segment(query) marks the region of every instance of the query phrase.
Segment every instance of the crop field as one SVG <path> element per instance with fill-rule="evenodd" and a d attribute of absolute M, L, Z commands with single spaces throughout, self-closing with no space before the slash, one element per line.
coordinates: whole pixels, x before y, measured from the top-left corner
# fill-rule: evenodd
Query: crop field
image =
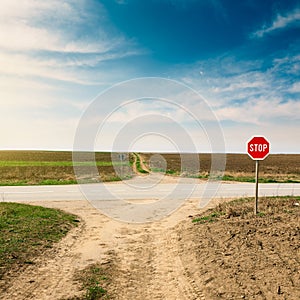
<path fill-rule="evenodd" d="M 259 176 L 261 182 L 300 182 L 300 154 L 271 154 L 264 160 L 260 162 L 260 167 Z M 170 175 L 181 176 L 197 177 L 205 179 L 208 178 L 211 167 L 211 154 L 199 154 L 200 168 L 199 172 L 195 173 L 190 173 L 186 170 L 182 170 L 182 161 L 186 161 L 185 165 L 189 166 L 189 161 L 193 162 L 193 155 L 189 154 L 160 154 L 166 162 L 166 167 L 165 172 Z M 246 154 L 226 154 L 226 167 L 222 180 L 232 180 L 250 182 L 254 182 L 255 162 Z M 153 165 L 151 157 L 155 157 L 150 153 L 141 154 L 145 163 L 151 168 L 150 159 Z M 158 168 L 152 168 L 152 171 L 162 171 Z"/>
<path fill-rule="evenodd" d="M 0 185 L 71 184 L 78 183 L 74 171 L 72 157 L 72 152 L 62 151 L 0 151 Z M 84 154 L 80 160 L 75 163 L 76 169 L 80 171 L 80 179 L 84 182 L 94 182 L 100 179 L 102 181 L 114 181 L 131 178 L 134 174 L 132 167 L 134 159 L 134 155 L 130 155 L 130 164 L 120 161 L 116 155 L 108 152 L 96 152 L 95 157 L 98 172 L 91 173 L 91 167 L 92 163 L 86 159 Z M 209 177 L 211 165 L 211 154 L 199 154 L 200 169 L 192 172 L 188 171 L 193 169 L 193 156 L 189 154 L 160 154 L 166 162 L 165 170 L 159 169 L 159 165 L 152 161 L 153 154 L 149 153 L 139 154 L 143 163 L 150 168 L 152 172 L 164 172 L 168 175 L 178 176 L 195 177 L 206 179 Z M 260 162 L 260 182 L 300 182 L 300 154 L 274 154 L 268 156 L 266 159 Z M 227 154 L 226 159 L 226 169 L 222 179 L 250 182 L 254 182 L 255 162 L 245 154 Z M 182 160 L 187 168 L 182 171 Z"/>
<path fill-rule="evenodd" d="M 0 185 L 18 185 L 41 184 L 73 184 L 77 182 L 73 167 L 72 152 L 44 151 L 0 151 Z M 120 162 L 113 162 L 112 160 L 111 153 L 105 152 L 95 153 L 95 158 L 98 171 L 99 174 L 90 174 L 90 166 L 94 164 L 84 159 L 75 163 L 83 178 L 81 178 L 87 182 L 92 182 L 99 179 L 102 181 L 116 181 L 122 179 L 119 173 L 115 171 L 121 168 L 125 178 L 130 178 L 132 175 L 132 169 L 130 165 Z"/>

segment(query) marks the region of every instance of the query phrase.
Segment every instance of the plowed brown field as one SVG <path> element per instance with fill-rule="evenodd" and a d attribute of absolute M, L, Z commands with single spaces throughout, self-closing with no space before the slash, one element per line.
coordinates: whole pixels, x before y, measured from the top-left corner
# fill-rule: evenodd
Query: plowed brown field
<path fill-rule="evenodd" d="M 260 180 L 264 182 L 300 182 L 300 154 L 271 154 L 264 160 L 260 162 Z M 226 154 L 226 164 L 225 173 L 223 179 L 228 180 L 247 181 L 254 182 L 255 162 L 246 154 Z M 189 154 L 160 154 L 165 160 L 167 164 L 166 173 L 173 175 L 183 175 L 188 176 L 184 170 L 182 170 L 182 161 L 184 160 L 188 165 L 189 157 L 192 162 L 193 156 Z M 211 154 L 199 154 L 200 168 L 199 173 L 190 175 L 196 176 L 195 175 L 205 179 L 209 175 L 211 167 Z M 149 165 L 151 158 L 155 154 L 149 153 L 144 153 L 142 156 L 145 163 Z"/>

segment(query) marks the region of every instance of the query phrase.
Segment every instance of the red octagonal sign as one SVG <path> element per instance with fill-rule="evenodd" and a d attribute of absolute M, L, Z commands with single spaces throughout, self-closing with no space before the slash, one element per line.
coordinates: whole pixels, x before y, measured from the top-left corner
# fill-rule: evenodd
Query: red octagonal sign
<path fill-rule="evenodd" d="M 265 159 L 268 155 L 270 151 L 270 144 L 265 137 L 261 136 L 253 136 L 247 143 L 247 152 L 250 157 L 254 160 L 261 160 Z"/>

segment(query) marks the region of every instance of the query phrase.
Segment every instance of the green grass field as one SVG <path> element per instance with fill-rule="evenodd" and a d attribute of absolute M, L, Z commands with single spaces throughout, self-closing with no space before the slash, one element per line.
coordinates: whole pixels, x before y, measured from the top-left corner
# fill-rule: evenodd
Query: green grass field
<path fill-rule="evenodd" d="M 29 264 L 33 264 L 36 256 L 40 255 L 47 249 L 51 248 L 53 244 L 66 235 L 69 230 L 77 225 L 79 221 L 76 216 L 58 210 L 35 206 L 13 203 L 8 203 L 2 202 L 0 205 L 0 279 L 10 270 L 16 267 L 19 269 Z"/>

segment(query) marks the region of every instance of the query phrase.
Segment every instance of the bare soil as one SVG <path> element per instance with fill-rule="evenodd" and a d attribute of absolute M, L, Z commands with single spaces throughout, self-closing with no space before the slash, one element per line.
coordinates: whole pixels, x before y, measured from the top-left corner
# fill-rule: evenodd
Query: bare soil
<path fill-rule="evenodd" d="M 11 274 L 6 278 L 6 289 L 1 291 L 1 299 L 84 299 L 84 294 L 75 276 L 78 271 L 96 263 L 109 268 L 111 282 L 107 288 L 111 299 L 213 299 L 300 299 L 300 280 L 299 275 L 300 252 L 299 206 L 295 205 L 300 197 L 279 201 L 267 199 L 260 205 L 264 214 L 254 217 L 251 212 L 253 202 L 239 202 L 229 206 L 215 200 L 204 210 L 200 211 L 195 200 L 191 200 L 169 217 L 158 222 L 146 224 L 128 224 L 115 221 L 103 215 L 87 202 L 80 201 L 68 202 L 35 202 L 31 204 L 59 208 L 80 216 L 82 225 L 71 231 L 69 235 L 43 256 L 36 259 L 35 263 L 22 272 Z M 193 223 L 194 218 L 199 222 Z M 208 207 L 214 210 L 207 211 Z"/>
<path fill-rule="evenodd" d="M 300 208 L 294 204 L 300 201 L 290 197 L 285 198 L 266 198 L 261 200 L 261 213 L 258 217 L 253 215 L 253 201 L 239 202 L 222 205 L 205 214 L 205 216 L 214 216 L 224 212 L 218 217 L 205 220 L 198 217 L 201 221 L 193 224 L 186 222 L 177 226 L 180 253 L 180 257 L 186 271 L 197 284 L 205 294 L 206 299 L 300 299 Z"/>

